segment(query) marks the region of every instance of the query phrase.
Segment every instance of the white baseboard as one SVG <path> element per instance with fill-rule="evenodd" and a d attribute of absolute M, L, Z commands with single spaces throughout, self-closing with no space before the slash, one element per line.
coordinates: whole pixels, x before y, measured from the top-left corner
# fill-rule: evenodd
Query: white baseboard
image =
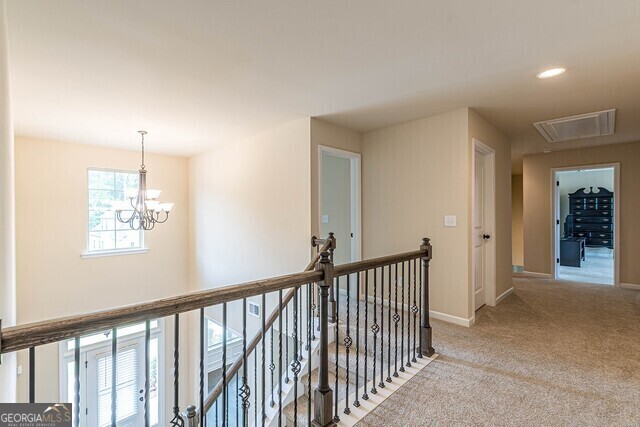
<path fill-rule="evenodd" d="M 430 317 L 440 320 L 459 325 L 469 327 L 475 323 L 475 315 L 468 319 L 463 318 L 432 310 L 429 310 Z"/>
<path fill-rule="evenodd" d="M 619 283 L 619 287 L 622 288 L 640 291 L 640 285 L 636 284 L 624 283 L 620 282 L 622 283 Z"/>
<path fill-rule="evenodd" d="M 436 319 L 463 326 L 469 327 L 475 323 L 475 314 L 472 318 L 468 319 L 463 318 L 432 310 L 429 309 L 430 317 Z M 384 306 L 388 306 L 388 301 L 384 299 L 377 298 L 376 304 L 384 304 Z M 368 296 L 368 301 L 371 303 L 375 302 L 372 296 Z M 407 310 L 411 307 L 405 304 L 404 309 Z M 400 303 L 399 305 L 401 308 L 402 306 Z"/>
<path fill-rule="evenodd" d="M 552 275 L 548 273 L 542 273 L 536 272 L 524 271 L 521 273 L 519 273 L 519 275 L 528 276 L 538 277 L 542 278 L 551 279 L 552 277 Z"/>
<path fill-rule="evenodd" d="M 506 298 L 512 293 L 513 293 L 514 289 L 513 286 L 496 298 L 496 305 L 498 304 Z"/>

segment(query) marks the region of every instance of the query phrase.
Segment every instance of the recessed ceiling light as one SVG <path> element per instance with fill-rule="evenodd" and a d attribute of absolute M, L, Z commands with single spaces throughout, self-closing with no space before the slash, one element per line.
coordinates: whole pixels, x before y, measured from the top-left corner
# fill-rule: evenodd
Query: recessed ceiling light
<path fill-rule="evenodd" d="M 553 68 L 545 70 L 537 74 L 537 78 L 544 79 L 558 76 L 562 74 L 566 71 L 566 68 L 559 67 L 557 68 Z"/>

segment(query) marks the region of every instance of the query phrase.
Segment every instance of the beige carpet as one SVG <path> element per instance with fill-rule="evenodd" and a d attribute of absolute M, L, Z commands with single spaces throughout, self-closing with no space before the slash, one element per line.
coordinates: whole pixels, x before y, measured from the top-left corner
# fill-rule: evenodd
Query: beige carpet
<path fill-rule="evenodd" d="M 486 426 L 640 426 L 640 292 L 613 288 L 609 286 L 526 278 L 516 278 L 514 282 L 515 292 L 498 306 L 482 308 L 477 314 L 477 322 L 471 329 L 437 321 L 433 321 L 434 347 L 441 356 L 362 421 L 361 426 Z"/>

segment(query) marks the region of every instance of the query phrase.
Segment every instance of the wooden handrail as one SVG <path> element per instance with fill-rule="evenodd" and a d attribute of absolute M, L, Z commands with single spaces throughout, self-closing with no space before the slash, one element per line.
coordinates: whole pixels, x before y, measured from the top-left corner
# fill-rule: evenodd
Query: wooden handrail
<path fill-rule="evenodd" d="M 178 296 L 170 297 L 86 314 L 64 317 L 7 328 L 0 331 L 0 354 L 12 352 L 80 336 L 99 332 L 152 319 L 165 317 L 198 309 L 284 289 L 292 288 L 321 280 L 323 273 L 314 271 L 304 272 L 213 289 L 194 292 Z"/>

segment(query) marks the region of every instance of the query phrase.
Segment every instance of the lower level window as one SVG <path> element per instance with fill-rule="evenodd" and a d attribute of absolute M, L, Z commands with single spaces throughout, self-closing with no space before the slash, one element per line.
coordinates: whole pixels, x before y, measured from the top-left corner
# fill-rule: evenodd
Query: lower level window
<path fill-rule="evenodd" d="M 80 353 L 80 425 L 107 427 L 111 426 L 112 408 L 112 383 L 113 375 L 112 368 L 111 331 L 82 338 Z M 116 418 L 118 426 L 129 427 L 144 425 L 145 403 L 145 359 L 144 324 L 140 324 L 118 330 L 118 345 L 116 363 Z M 148 359 L 150 368 L 149 383 L 149 400 L 150 426 L 161 425 L 161 404 L 162 400 L 161 375 L 162 370 L 161 331 L 158 322 L 153 322 Z M 62 344 L 63 348 L 62 377 L 67 381 L 61 383 L 61 397 L 63 402 L 74 402 L 75 391 L 74 356 L 74 341 L 69 341 Z"/>

